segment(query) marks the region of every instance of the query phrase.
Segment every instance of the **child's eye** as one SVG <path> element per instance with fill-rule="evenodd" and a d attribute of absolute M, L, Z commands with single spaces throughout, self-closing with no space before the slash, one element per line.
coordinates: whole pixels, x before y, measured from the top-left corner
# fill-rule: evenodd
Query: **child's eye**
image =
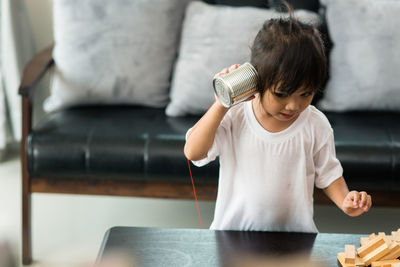
<path fill-rule="evenodd" d="M 302 96 L 307 97 L 308 97 L 314 94 L 312 93 L 314 92 L 305 92 L 307 93 L 303 93 Z"/>
<path fill-rule="evenodd" d="M 287 97 L 287 95 L 282 93 L 274 92 L 274 95 L 279 98 L 283 98 Z"/>

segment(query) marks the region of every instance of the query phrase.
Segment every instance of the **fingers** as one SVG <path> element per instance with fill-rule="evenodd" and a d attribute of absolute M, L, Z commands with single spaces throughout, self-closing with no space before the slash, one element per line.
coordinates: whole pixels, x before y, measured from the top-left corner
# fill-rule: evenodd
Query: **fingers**
<path fill-rule="evenodd" d="M 249 101 L 255 98 L 255 96 L 253 95 L 251 96 L 244 101 Z"/>
<path fill-rule="evenodd" d="M 362 193 L 362 198 L 360 204 L 360 209 L 361 207 L 364 211 L 368 211 L 370 208 L 372 204 L 372 200 L 370 195 L 369 195 L 365 192 L 360 192 L 361 195 Z"/>
<path fill-rule="evenodd" d="M 371 196 L 366 193 L 366 192 L 363 191 L 358 193 L 359 197 L 358 207 L 364 210 L 364 211 L 368 211 L 371 206 L 372 203 Z"/>
<path fill-rule="evenodd" d="M 218 73 L 214 75 L 214 79 L 217 77 L 221 76 L 229 72 L 229 70 L 230 69 L 226 68 L 222 70 Z"/>
<path fill-rule="evenodd" d="M 345 198 L 342 205 L 345 209 L 351 208 L 355 208 L 354 203 L 354 192 L 352 191 L 348 193 Z"/>
<path fill-rule="evenodd" d="M 217 76 L 218 77 L 228 73 L 233 70 L 238 68 L 241 65 L 239 64 L 234 64 L 235 65 L 231 65 L 229 68 L 225 68 L 223 69 L 218 73 L 214 75 L 214 80 Z"/>
<path fill-rule="evenodd" d="M 360 207 L 359 206 L 359 201 L 360 199 L 359 192 L 355 191 L 350 191 L 352 192 L 349 192 L 346 198 L 346 201 L 349 207 L 356 208 Z"/>
<path fill-rule="evenodd" d="M 241 64 L 235 64 L 229 67 L 229 71 L 231 71 L 238 68 L 240 65 Z"/>
<path fill-rule="evenodd" d="M 366 212 L 371 208 L 372 204 L 372 199 L 370 195 L 363 191 L 362 192 L 352 191 L 350 192 L 349 192 L 345 199 L 344 206 L 344 207 L 348 208 L 357 209 L 363 212 Z"/>

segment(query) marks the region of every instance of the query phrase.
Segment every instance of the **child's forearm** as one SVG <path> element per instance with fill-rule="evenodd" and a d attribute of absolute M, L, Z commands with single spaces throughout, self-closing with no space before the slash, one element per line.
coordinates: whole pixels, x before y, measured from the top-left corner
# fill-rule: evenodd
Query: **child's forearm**
<path fill-rule="evenodd" d="M 199 120 L 188 134 L 184 149 L 185 156 L 190 160 L 199 160 L 205 158 L 214 141 L 214 138 L 219 125 L 228 110 L 228 108 L 223 107 L 217 100 L 214 103 L 202 118 Z"/>
<path fill-rule="evenodd" d="M 348 186 L 347 185 L 343 177 L 343 176 L 337 179 L 333 182 L 326 188 L 322 189 L 328 197 L 341 209 L 342 209 L 342 205 L 345 198 L 349 192 Z"/>

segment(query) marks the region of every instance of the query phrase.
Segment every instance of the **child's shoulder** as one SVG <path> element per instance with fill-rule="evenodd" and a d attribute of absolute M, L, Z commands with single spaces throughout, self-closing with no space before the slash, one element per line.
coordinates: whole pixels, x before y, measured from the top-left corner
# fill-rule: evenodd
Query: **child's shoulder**
<path fill-rule="evenodd" d="M 316 108 L 315 106 L 311 105 L 308 108 L 309 112 L 310 116 L 309 114 L 310 121 L 313 125 L 317 125 L 319 127 L 330 129 L 332 128 L 330 123 L 328 119 L 324 113 Z"/>
<path fill-rule="evenodd" d="M 249 107 L 246 107 L 246 104 L 248 104 L 248 102 L 242 102 L 238 104 L 233 106 L 228 110 L 227 114 L 229 117 L 233 117 L 237 118 L 239 116 L 243 116 L 244 112 L 245 114 L 245 109 Z"/>

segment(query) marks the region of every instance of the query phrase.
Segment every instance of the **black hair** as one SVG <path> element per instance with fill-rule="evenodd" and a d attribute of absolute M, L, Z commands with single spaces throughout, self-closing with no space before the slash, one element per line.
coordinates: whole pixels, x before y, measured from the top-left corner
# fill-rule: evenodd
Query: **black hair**
<path fill-rule="evenodd" d="M 289 13 L 289 18 L 281 18 L 266 20 L 256 36 L 251 51 L 251 63 L 256 69 L 259 75 L 259 92 L 261 96 L 269 89 L 273 92 L 278 91 L 289 95 L 301 88 L 314 93 L 320 91 L 327 77 L 327 62 L 324 45 L 319 31 L 312 25 L 301 22 L 294 17 L 293 9 L 290 5 L 283 1 Z"/>

